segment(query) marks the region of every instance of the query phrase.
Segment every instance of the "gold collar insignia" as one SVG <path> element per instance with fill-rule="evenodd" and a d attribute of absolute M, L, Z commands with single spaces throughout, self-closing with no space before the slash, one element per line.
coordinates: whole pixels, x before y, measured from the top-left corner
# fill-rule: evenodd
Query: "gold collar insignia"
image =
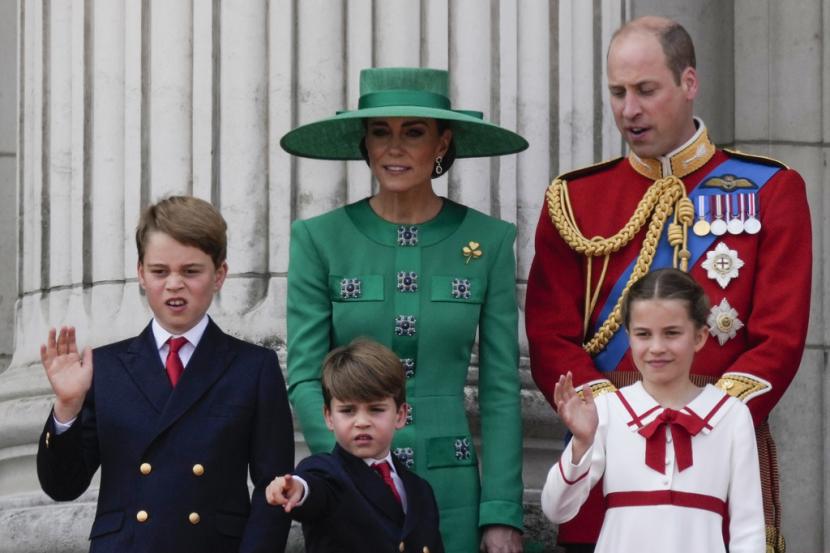
<path fill-rule="evenodd" d="M 707 130 L 702 120 L 695 118 L 698 128 L 694 136 L 685 144 L 667 155 L 656 158 L 641 158 L 631 151 L 628 157 L 631 166 L 640 174 L 652 180 L 656 180 L 672 175 L 681 178 L 697 170 L 707 163 L 715 153 L 716 149 L 714 145 L 709 139 Z"/>

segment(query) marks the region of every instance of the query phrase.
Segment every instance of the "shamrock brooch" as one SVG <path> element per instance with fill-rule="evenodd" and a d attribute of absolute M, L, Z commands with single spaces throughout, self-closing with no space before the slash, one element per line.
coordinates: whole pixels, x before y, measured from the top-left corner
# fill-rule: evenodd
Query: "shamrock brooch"
<path fill-rule="evenodd" d="M 482 252 L 480 248 L 480 244 L 474 241 L 470 241 L 467 245 L 462 248 L 462 254 L 466 259 L 465 264 L 468 264 L 472 259 L 476 259 L 482 256 Z"/>

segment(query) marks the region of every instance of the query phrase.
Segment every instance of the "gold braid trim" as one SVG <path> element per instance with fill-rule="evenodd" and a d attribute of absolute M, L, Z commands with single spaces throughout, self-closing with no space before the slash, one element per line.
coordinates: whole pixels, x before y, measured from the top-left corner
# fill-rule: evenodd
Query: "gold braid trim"
<path fill-rule="evenodd" d="M 728 394 L 744 402 L 752 398 L 770 391 L 772 387 L 770 383 L 766 381 L 747 374 L 737 373 L 726 373 L 717 381 L 716 386 Z"/>
<path fill-rule="evenodd" d="M 614 384 L 607 380 L 599 380 L 589 384 L 593 397 L 598 397 L 598 396 L 617 391 L 617 388 Z M 579 397 L 584 399 L 583 388 L 581 385 L 576 393 Z"/>
<path fill-rule="evenodd" d="M 766 525 L 766 547 L 765 549 L 767 553 L 786 553 L 786 543 L 782 534 L 781 534 L 779 529 L 774 526 Z"/>
<path fill-rule="evenodd" d="M 591 257 L 608 256 L 626 246 L 648 221 L 646 234 L 633 271 L 612 311 L 595 334 L 583 347 L 590 355 L 597 355 L 621 326 L 621 309 L 622 303 L 631 285 L 648 272 L 652 263 L 663 227 L 673 212 L 675 220 L 668 226 L 668 241 L 674 248 L 674 265 L 687 272 L 690 253 L 687 247 L 688 228 L 694 221 L 694 206 L 686 195 L 685 184 L 678 178 L 672 175 L 654 182 L 646 192 L 629 221 L 614 236 L 607 238 L 600 237 L 586 238 L 578 228 L 571 205 L 566 181 L 558 178 L 553 181 L 546 193 L 549 214 L 553 223 L 566 243 L 575 251 L 586 256 L 588 265 L 586 288 L 586 301 L 596 295 L 591 293 L 590 271 Z M 595 299 L 587 304 L 585 316 L 586 323 L 594 307 Z M 601 287 L 605 274 L 604 269 L 596 288 Z"/>

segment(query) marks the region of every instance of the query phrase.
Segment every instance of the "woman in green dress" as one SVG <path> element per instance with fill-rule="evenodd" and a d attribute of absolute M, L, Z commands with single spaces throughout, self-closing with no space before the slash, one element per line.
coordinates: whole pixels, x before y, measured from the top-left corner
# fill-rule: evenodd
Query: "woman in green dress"
<path fill-rule="evenodd" d="M 292 225 L 288 282 L 288 392 L 311 452 L 331 451 L 335 440 L 323 422 L 320 365 L 329 349 L 367 335 L 397 352 L 407 373 L 407 401 L 410 408 L 406 426 L 396 434 L 392 451 L 402 462 L 431 483 L 439 506 L 443 539 L 448 552 L 518 552 L 522 550 L 522 445 L 514 253 L 515 226 L 440 197 L 432 189 L 432 179 L 445 174 L 455 158 L 490 156 L 517 152 L 527 148 L 527 142 L 516 134 L 484 121 L 480 113 L 450 109 L 447 71 L 410 68 L 387 68 L 362 70 L 359 109 L 300 127 L 282 137 L 281 146 L 291 154 L 320 159 L 366 159 L 379 186 L 374 196 Z M 465 410 L 465 383 L 477 329 L 479 340 L 478 402 L 481 416 L 481 460 L 474 447 Z"/>

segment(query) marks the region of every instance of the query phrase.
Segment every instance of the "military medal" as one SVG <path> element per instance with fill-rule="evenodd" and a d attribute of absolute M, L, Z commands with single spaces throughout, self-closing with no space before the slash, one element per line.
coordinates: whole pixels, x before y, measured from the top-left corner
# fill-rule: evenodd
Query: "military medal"
<path fill-rule="evenodd" d="M 757 209 L 756 194 L 748 194 L 748 216 L 744 224 L 744 230 L 750 234 L 757 234 L 761 229 L 761 223 L 757 216 Z"/>
<path fill-rule="evenodd" d="M 698 220 L 693 227 L 693 232 L 698 236 L 703 237 L 710 233 L 710 225 L 705 216 L 705 211 L 706 197 L 702 195 L 698 197 Z"/>
<path fill-rule="evenodd" d="M 702 267 L 707 270 L 707 277 L 716 281 L 722 288 L 726 288 L 731 279 L 739 277 L 739 269 L 744 266 L 744 261 L 739 258 L 737 251 L 729 248 L 725 243 L 720 242 L 714 250 L 706 252 L 706 260 L 701 263 Z"/>
<path fill-rule="evenodd" d="M 716 337 L 722 347 L 725 343 L 730 339 L 735 337 L 738 330 L 744 326 L 743 322 L 739 320 L 737 311 L 729 305 L 728 301 L 724 298 L 718 305 L 714 305 L 711 309 L 707 321 L 712 336 Z"/>
<path fill-rule="evenodd" d="M 743 209 L 736 209 L 737 206 L 733 205 L 733 199 L 740 197 L 742 195 L 731 195 L 725 197 L 727 208 L 727 229 L 730 234 L 737 235 L 742 233 L 744 229 L 743 214 Z"/>
<path fill-rule="evenodd" d="M 715 195 L 712 197 L 715 207 L 714 211 L 715 213 L 715 218 L 712 222 L 710 227 L 711 233 L 717 236 L 723 236 L 727 231 L 727 224 L 723 218 L 723 214 L 722 199 L 721 195 Z"/>

